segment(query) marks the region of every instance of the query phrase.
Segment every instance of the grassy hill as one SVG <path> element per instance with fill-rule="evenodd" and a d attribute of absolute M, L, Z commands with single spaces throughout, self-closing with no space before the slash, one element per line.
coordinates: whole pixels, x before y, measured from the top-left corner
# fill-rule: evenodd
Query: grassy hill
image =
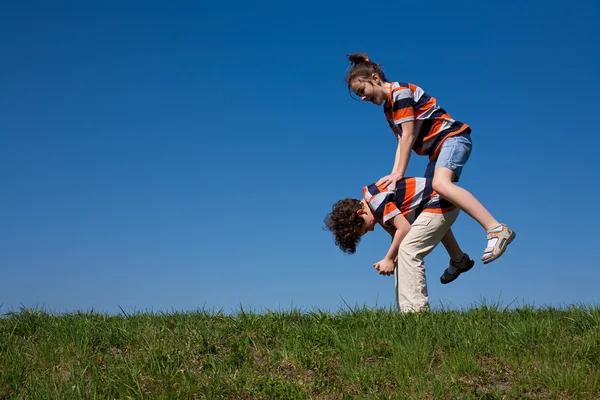
<path fill-rule="evenodd" d="M 510 310 L 495 306 L 483 306 L 461 311 L 446 310 L 407 315 L 384 309 L 350 309 L 336 313 L 295 311 L 256 313 L 240 311 L 233 315 L 205 311 L 164 314 L 148 313 L 108 315 L 91 312 L 54 315 L 38 310 L 22 310 L 5 314 L 0 319 L 0 399 L 60 399 L 64 398 L 107 399 L 147 398 L 216 399 L 501 399 L 600 399 L 600 308 L 582 306 L 557 309 L 523 307 Z"/>

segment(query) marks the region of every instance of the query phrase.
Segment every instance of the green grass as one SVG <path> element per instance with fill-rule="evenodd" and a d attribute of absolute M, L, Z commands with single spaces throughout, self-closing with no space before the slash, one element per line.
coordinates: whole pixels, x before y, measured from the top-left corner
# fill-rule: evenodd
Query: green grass
<path fill-rule="evenodd" d="M 44 311 L 23 309 L 0 317 L 0 399 L 56 399 L 71 398 L 100 399 L 156 398 L 207 399 L 463 399 L 600 399 L 600 308 L 582 306 L 558 309 L 523 307 L 510 310 L 495 306 L 483 306 L 461 311 L 446 310 L 406 315 L 383 309 L 354 309 L 336 313 L 291 311 L 259 313 L 238 312 L 235 316 L 206 311 L 166 314 L 144 313 L 113 316 L 91 312 L 53 315 Z"/>

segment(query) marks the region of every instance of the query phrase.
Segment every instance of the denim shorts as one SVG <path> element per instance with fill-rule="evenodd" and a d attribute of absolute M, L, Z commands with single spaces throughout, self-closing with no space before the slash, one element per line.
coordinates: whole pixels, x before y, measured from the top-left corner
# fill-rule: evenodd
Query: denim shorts
<path fill-rule="evenodd" d="M 426 168 L 425 177 L 432 178 L 436 168 L 447 168 L 453 171 L 455 175 L 454 182 L 458 181 L 463 168 L 471 153 L 472 147 L 471 135 L 464 133 L 458 135 L 452 136 L 446 139 L 443 143 L 438 158 L 430 162 Z"/>

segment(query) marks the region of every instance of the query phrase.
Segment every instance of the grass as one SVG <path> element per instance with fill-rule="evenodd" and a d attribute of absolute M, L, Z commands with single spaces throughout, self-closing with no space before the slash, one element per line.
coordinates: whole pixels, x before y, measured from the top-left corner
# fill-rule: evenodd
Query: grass
<path fill-rule="evenodd" d="M 241 310 L 235 315 L 204 311 L 163 314 L 106 315 L 93 312 L 52 315 L 44 311 L 26 309 L 5 314 L 0 319 L 0 399 L 127 399 L 131 398 L 234 399 L 600 399 L 600 309 L 586 306 L 536 309 L 525 306 L 511 310 L 482 305 L 475 308 L 461 311 L 443 310 L 403 316 L 392 310 L 359 308 L 334 313 L 290 311 L 257 314 Z"/>

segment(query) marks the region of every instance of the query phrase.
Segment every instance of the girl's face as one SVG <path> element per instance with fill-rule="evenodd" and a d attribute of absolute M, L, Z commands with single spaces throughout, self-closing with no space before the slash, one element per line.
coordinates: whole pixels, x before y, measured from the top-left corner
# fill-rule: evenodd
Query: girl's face
<path fill-rule="evenodd" d="M 388 98 L 384 90 L 382 83 L 377 74 L 373 74 L 373 77 L 369 78 L 358 78 L 354 79 L 351 83 L 351 87 L 354 92 L 358 96 L 364 101 L 368 101 L 379 106 Z"/>

